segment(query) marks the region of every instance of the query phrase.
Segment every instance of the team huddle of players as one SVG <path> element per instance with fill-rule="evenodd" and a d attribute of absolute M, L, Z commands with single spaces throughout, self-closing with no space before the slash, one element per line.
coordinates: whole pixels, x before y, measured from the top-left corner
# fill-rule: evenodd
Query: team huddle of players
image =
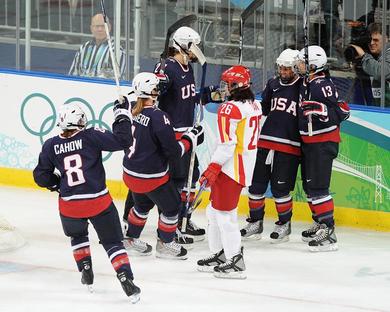
<path fill-rule="evenodd" d="M 222 73 L 220 87 L 206 87 L 201 97 L 196 93 L 194 74 L 190 63 L 204 57 L 198 46 L 200 42 L 200 34 L 188 27 L 181 27 L 173 35 L 172 53 L 161 69 L 158 63 L 154 73 L 140 73 L 134 77 L 132 96 L 115 102 L 114 109 L 115 120 L 110 131 L 98 128 L 86 128 L 87 122 L 85 114 L 79 106 L 71 104 L 65 105 L 60 112 L 58 124 L 63 133 L 46 141 L 39 156 L 39 162 L 34 171 L 34 179 L 38 185 L 60 193 L 59 202 L 60 217 L 65 235 L 70 237 L 74 258 L 82 277 L 81 282 L 91 289 L 94 280 L 88 232 L 88 220 L 92 223 L 126 294 L 134 304 L 140 298 L 140 289 L 134 284 L 128 254 L 150 255 L 153 247 L 140 239 L 150 210 L 156 205 L 159 213 L 157 229 L 156 257 L 187 260 L 187 250 L 196 241 L 204 239 L 206 232 L 195 224 L 186 210 L 186 203 L 194 200 L 196 182 L 210 188 L 210 203 L 206 210 L 208 222 L 208 241 L 211 255 L 198 261 L 198 271 L 213 272 L 219 278 L 245 278 L 245 266 L 241 238 L 259 238 L 263 230 L 263 220 L 265 212 L 265 194 L 269 183 L 279 217 L 270 236 L 272 242 L 278 243 L 287 241 L 291 232 L 292 202 L 291 192 L 294 188 L 299 164 L 301 168 L 302 183 L 313 218 L 313 225 L 301 235 L 311 251 L 338 250 L 333 215 L 334 205 L 329 189 L 333 159 L 337 157 L 341 122 L 350 116 L 347 103 L 338 102 L 338 94 L 326 68 L 327 56 L 320 46 L 309 46 L 307 52 L 308 68 L 305 63 L 305 51 L 285 49 L 277 59 L 277 76 L 269 80 L 262 94 L 262 101 L 257 101 L 251 88 L 251 75 L 249 69 L 241 65 L 232 66 Z M 217 115 L 218 140 L 207 168 L 201 175 L 196 157 L 191 189 L 187 184 L 191 152 L 205 140 L 202 126 L 194 123 L 194 106 L 216 101 L 221 103 Z M 105 174 L 102 162 L 102 151 L 118 151 L 125 150 L 123 161 L 123 179 L 129 190 L 123 218 L 126 224 L 123 236 L 119 216 L 105 183 Z M 238 201 L 243 187 L 249 187 L 249 216 L 245 227 L 239 231 L 237 216 Z"/>

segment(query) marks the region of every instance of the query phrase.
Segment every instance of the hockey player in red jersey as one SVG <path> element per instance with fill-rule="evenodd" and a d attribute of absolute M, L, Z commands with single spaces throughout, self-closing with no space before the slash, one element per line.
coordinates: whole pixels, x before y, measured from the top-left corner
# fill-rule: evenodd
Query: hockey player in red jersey
<path fill-rule="evenodd" d="M 197 262 L 199 271 L 214 272 L 214 277 L 227 278 L 246 278 L 245 272 L 245 266 L 241 244 L 241 238 L 237 220 L 237 206 L 242 188 L 250 184 L 255 164 L 261 114 L 261 104 L 254 99 L 254 95 L 250 87 L 250 72 L 246 67 L 238 65 L 229 68 L 221 75 L 221 85 L 227 86 L 220 88 L 225 89 L 229 100 L 222 104 L 218 111 L 218 141 L 216 149 L 212 155 L 210 164 L 200 179 L 200 183 L 204 183 L 211 188 L 210 204 L 207 208 L 208 225 L 208 239 L 210 251 L 214 254 Z"/>
<path fill-rule="evenodd" d="M 173 161 L 178 161 L 189 151 L 204 140 L 203 130 L 201 126 L 192 127 L 182 134 L 179 140 L 177 140 L 169 115 L 155 106 L 159 91 L 160 80 L 155 73 L 141 73 L 134 77 L 133 86 L 137 100 L 132 105 L 132 116 L 133 123 L 132 128 L 133 144 L 126 150 L 123 162 L 124 171 L 123 176 L 124 182 L 132 193 L 134 206 L 129 210 L 127 236 L 125 240 L 125 245 L 137 249 L 140 254 L 151 254 L 151 246 L 139 240 L 140 235 L 148 218 L 149 211 L 156 205 L 160 211 L 157 234 L 156 256 L 161 258 L 182 259 L 187 259 L 187 250 L 174 241 L 175 234 L 178 222 L 181 201 L 179 193 L 171 177 L 168 164 Z"/>
<path fill-rule="evenodd" d="M 319 46 L 314 45 L 308 47 L 309 79 L 309 95 L 305 97 L 307 90 L 306 80 L 302 85 L 300 93 L 301 99 L 298 110 L 299 130 L 302 140 L 302 177 L 303 185 L 313 217 L 314 222 L 309 230 L 302 232 L 302 240 L 308 241 L 309 251 L 330 251 L 338 249 L 335 231 L 334 214 L 334 203 L 329 191 L 333 160 L 337 157 L 340 139 L 340 123 L 349 117 L 349 108 L 346 102 L 338 102 L 338 93 L 326 69 L 327 57 L 324 50 Z M 298 55 L 297 66 L 300 74 L 305 74 L 305 52 L 303 48 Z M 309 133 L 308 122 L 308 116 L 312 117 L 312 133 Z"/>
<path fill-rule="evenodd" d="M 247 225 L 240 231 L 243 238 L 260 238 L 263 230 L 263 220 L 265 212 L 265 194 L 269 183 L 270 183 L 279 219 L 275 224 L 275 229 L 270 235 L 272 244 L 288 241 L 291 230 L 291 223 L 293 203 L 290 193 L 294 188 L 301 154 L 301 140 L 299 135 L 297 109 L 299 98 L 299 88 L 301 80 L 293 70 L 299 50 L 285 49 L 276 60 L 277 70 L 277 76 L 269 80 L 262 94 L 262 105 L 263 115 L 267 116 L 259 137 L 256 164 L 251 185 L 249 189 L 249 200 L 250 214 Z"/>
<path fill-rule="evenodd" d="M 96 231 L 100 241 L 110 260 L 124 291 L 133 303 L 139 300 L 140 290 L 133 282 L 133 275 L 125 248 L 122 242 L 123 236 L 118 213 L 106 186 L 105 175 L 102 158 L 102 151 L 119 151 L 128 147 L 131 143 L 130 127 L 131 127 L 127 101 L 120 105 L 117 101 L 114 106 L 115 120 L 113 127 L 113 132 L 95 127 L 86 129 L 87 121 L 86 116 L 82 109 L 76 104 L 65 104 L 59 114 L 59 123 L 62 133 L 46 141 L 39 156 L 39 161 L 33 172 L 34 179 L 37 184 L 50 190 L 59 192 L 59 209 L 61 221 L 65 235 L 70 237 L 74 256 L 78 269 L 82 274 L 81 282 L 91 290 L 94 278 L 88 233 L 88 222 L 92 223 Z M 60 173 L 54 171 L 56 168 Z"/>

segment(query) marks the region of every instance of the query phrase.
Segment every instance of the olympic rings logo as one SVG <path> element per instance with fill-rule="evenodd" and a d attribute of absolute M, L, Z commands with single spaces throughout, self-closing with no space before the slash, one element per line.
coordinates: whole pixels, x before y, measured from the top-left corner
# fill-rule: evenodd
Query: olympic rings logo
<path fill-rule="evenodd" d="M 45 140 L 44 137 L 50 133 L 54 129 L 56 125 L 57 113 L 55 106 L 49 97 L 41 93 L 32 93 L 25 98 L 22 103 L 20 111 L 20 117 L 23 125 L 26 130 L 31 134 L 38 137 L 40 141 L 41 145 L 43 145 Z M 63 103 L 64 105 L 76 102 L 80 105 L 83 109 L 90 117 L 86 119 L 88 119 L 87 126 L 97 126 L 111 131 L 111 127 L 107 123 L 102 120 L 106 112 L 114 106 L 114 102 L 107 103 L 102 109 L 98 115 L 95 112 L 90 103 L 83 99 L 79 97 L 73 97 L 68 99 Z M 31 101 L 37 99 L 43 104 L 49 106 L 50 114 L 49 116 L 43 118 L 38 129 L 34 129 L 27 121 L 26 114 L 26 109 Z M 103 161 L 108 160 L 111 156 L 113 152 L 109 152 L 104 158 L 103 156 Z"/>

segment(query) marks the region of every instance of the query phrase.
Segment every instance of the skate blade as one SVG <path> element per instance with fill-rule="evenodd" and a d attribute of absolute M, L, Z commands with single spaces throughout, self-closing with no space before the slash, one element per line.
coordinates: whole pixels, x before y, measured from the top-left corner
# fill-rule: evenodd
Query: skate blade
<path fill-rule="evenodd" d="M 289 241 L 289 236 L 286 236 L 281 239 L 272 239 L 271 237 L 271 244 L 279 244 L 284 243 Z"/>
<path fill-rule="evenodd" d="M 309 251 L 314 252 L 322 252 L 337 251 L 338 249 L 338 245 L 336 244 L 329 244 L 331 245 L 319 246 L 308 246 L 309 250 Z"/>
<path fill-rule="evenodd" d="M 183 256 L 177 256 L 165 254 L 160 253 L 156 252 L 156 258 L 166 259 L 171 260 L 186 260 L 188 259 L 188 255 L 187 254 Z"/>
<path fill-rule="evenodd" d="M 130 296 L 129 297 L 131 303 L 134 304 L 135 304 L 140 301 L 140 293 L 135 293 L 137 294 L 134 294 Z"/>
<path fill-rule="evenodd" d="M 212 266 L 199 266 L 198 264 L 197 269 L 199 272 L 208 273 L 213 273 L 214 271 L 214 267 Z"/>
<path fill-rule="evenodd" d="M 227 279 L 246 279 L 247 277 L 245 273 L 246 272 L 240 271 L 238 272 L 223 273 L 221 272 L 214 272 L 214 277 L 218 278 Z"/>
<path fill-rule="evenodd" d="M 187 234 L 185 235 L 193 239 L 195 243 L 196 242 L 199 242 L 205 240 L 205 235 L 201 235 L 195 236 Z M 185 246 L 187 245 L 182 245 Z"/>
<path fill-rule="evenodd" d="M 89 293 L 94 293 L 93 285 L 86 285 L 86 287 Z"/>
<path fill-rule="evenodd" d="M 135 249 L 130 248 L 126 248 L 126 251 L 129 256 L 137 256 L 135 257 L 140 256 L 138 257 L 150 256 L 152 253 L 152 251 L 144 253 L 140 251 L 138 251 Z"/>
<path fill-rule="evenodd" d="M 253 241 L 262 239 L 262 235 L 260 234 L 254 234 L 249 236 L 244 236 L 240 237 L 243 239 L 241 240 L 248 241 Z"/>

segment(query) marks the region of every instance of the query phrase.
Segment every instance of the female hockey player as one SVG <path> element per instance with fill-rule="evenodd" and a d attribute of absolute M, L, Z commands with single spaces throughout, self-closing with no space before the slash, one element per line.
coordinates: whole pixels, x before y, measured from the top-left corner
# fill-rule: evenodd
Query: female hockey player
<path fill-rule="evenodd" d="M 346 102 L 338 102 L 338 93 L 326 69 L 327 57 L 324 50 L 318 45 L 308 46 L 309 79 L 302 84 L 301 91 L 301 102 L 298 109 L 299 129 L 302 141 L 302 151 L 303 155 L 302 166 L 302 177 L 303 185 L 313 216 L 314 223 L 311 228 L 306 231 L 302 232 L 302 240 L 308 241 L 309 251 L 330 251 L 338 249 L 335 231 L 334 214 L 334 205 L 332 197 L 329 192 L 333 159 L 337 158 L 340 139 L 340 123 L 349 117 L 349 108 Z M 306 74 L 305 59 L 305 52 L 303 48 L 298 55 L 297 68 L 301 75 Z M 308 116 L 312 116 L 312 133 L 309 133 L 308 124 Z M 306 82 L 310 85 L 308 97 L 305 97 L 307 87 Z"/>
<path fill-rule="evenodd" d="M 254 95 L 250 87 L 250 72 L 246 67 L 239 65 L 230 68 L 221 74 L 221 90 L 225 89 L 229 101 L 222 104 L 218 111 L 218 144 L 211 158 L 211 162 L 200 178 L 200 183 L 205 183 L 211 187 L 210 204 L 207 208 L 208 225 L 208 238 L 210 250 L 213 254 L 206 258 L 198 261 L 198 270 L 213 272 L 216 277 L 227 278 L 246 278 L 240 232 L 237 221 L 237 206 L 242 188 L 251 183 L 253 171 L 255 165 L 260 121 L 262 111 L 260 103 L 254 99 Z"/>
<path fill-rule="evenodd" d="M 113 132 L 95 127 L 86 129 L 87 120 L 84 112 L 77 104 L 65 104 L 60 112 L 58 126 L 63 130 L 61 134 L 47 140 L 43 145 L 38 164 L 33 172 L 35 182 L 40 186 L 59 193 L 59 211 L 62 224 L 65 235 L 71 238 L 73 253 L 78 269 L 82 274 L 81 283 L 86 284 L 91 291 L 94 278 L 88 233 L 88 220 L 93 224 L 103 248 L 105 249 L 124 291 L 134 304 L 139 300 L 140 290 L 133 282 L 133 275 L 127 254 L 122 242 L 123 237 L 118 213 L 106 186 L 104 169 L 102 159 L 102 151 L 118 151 L 128 147 L 131 143 L 130 121 L 127 102 L 120 105 L 117 101 L 114 108 L 115 116 L 115 121 L 113 125 Z M 59 170 L 59 175 L 53 170 Z"/>
<path fill-rule="evenodd" d="M 297 109 L 299 101 L 299 90 L 301 80 L 294 70 L 298 50 L 286 49 L 279 56 L 276 61 L 278 76 L 269 80 L 262 94 L 262 110 L 267 119 L 262 127 L 258 143 L 257 157 L 252 182 L 249 188 L 249 198 L 250 216 L 247 220 L 247 225 L 241 231 L 241 235 L 245 238 L 260 238 L 263 230 L 263 220 L 265 212 L 265 193 L 270 182 L 272 191 L 279 219 L 276 223 L 274 231 L 270 235 L 272 243 L 288 241 L 291 230 L 291 223 L 293 202 L 290 193 L 294 188 L 301 154 L 301 140 L 299 135 Z"/>
<path fill-rule="evenodd" d="M 123 177 L 126 185 L 132 193 L 134 206 L 129 210 L 127 236 L 128 244 L 133 244 L 134 240 L 138 240 L 146 222 L 150 210 L 156 205 L 160 212 L 157 232 L 158 236 L 156 248 L 156 257 L 179 259 L 187 259 L 187 250 L 175 242 L 174 238 L 177 226 L 181 201 L 179 193 L 171 177 L 168 164 L 174 161 L 178 162 L 180 158 L 197 145 L 203 142 L 203 130 L 201 126 L 190 128 L 177 140 L 169 115 L 155 106 L 156 100 L 160 93 L 159 88 L 160 80 L 155 73 L 140 73 L 133 79 L 133 86 L 137 100 L 132 105 L 133 126 L 132 127 L 133 143 L 125 154 L 123 162 L 124 172 Z M 152 251 L 148 244 L 143 253 L 148 254 Z"/>

